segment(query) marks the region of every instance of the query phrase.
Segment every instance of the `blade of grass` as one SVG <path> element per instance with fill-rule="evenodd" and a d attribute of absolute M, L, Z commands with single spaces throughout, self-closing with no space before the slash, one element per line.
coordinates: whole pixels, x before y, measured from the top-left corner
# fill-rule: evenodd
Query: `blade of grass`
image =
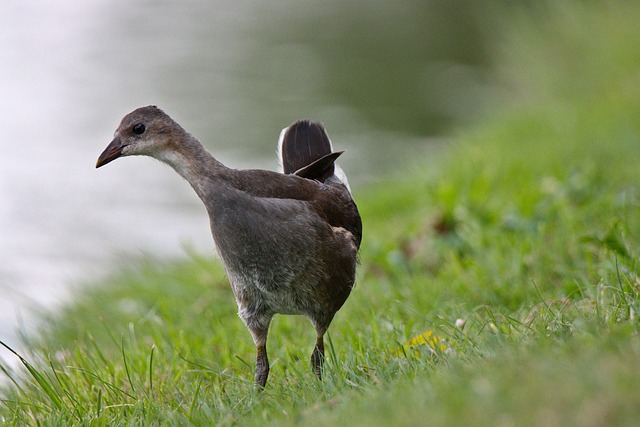
<path fill-rule="evenodd" d="M 45 374 L 41 373 L 23 357 L 2 341 L 0 341 L 0 345 L 1 345 L 17 357 L 34 379 L 41 389 L 49 399 L 54 406 L 59 410 L 63 409 L 65 406 L 63 401 L 57 392 L 55 387 L 49 377 Z"/>

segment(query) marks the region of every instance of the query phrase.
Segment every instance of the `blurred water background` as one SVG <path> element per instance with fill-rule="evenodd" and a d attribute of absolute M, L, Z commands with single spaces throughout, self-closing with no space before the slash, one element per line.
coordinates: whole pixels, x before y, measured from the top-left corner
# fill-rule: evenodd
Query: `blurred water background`
<path fill-rule="evenodd" d="M 95 283 L 129 259 L 148 256 L 161 259 L 185 255 L 185 247 L 203 253 L 213 252 L 207 217 L 193 191 L 170 170 L 148 159 L 123 159 L 95 171 L 95 159 L 109 141 L 122 116 L 138 106 L 156 104 L 204 142 L 217 158 L 232 167 L 277 169 L 275 146 L 280 129 L 303 116 L 324 122 L 337 149 L 349 149 L 340 161 L 354 187 L 399 173 L 461 122 L 476 119 L 492 100 L 491 48 L 496 8 L 469 1 L 336 1 L 280 0 L 276 1 L 196 0 L 183 2 L 103 0 L 24 1 L 0 4 L 0 340 L 18 347 L 16 330 L 28 328 L 34 309 L 54 309 L 80 286 Z"/>

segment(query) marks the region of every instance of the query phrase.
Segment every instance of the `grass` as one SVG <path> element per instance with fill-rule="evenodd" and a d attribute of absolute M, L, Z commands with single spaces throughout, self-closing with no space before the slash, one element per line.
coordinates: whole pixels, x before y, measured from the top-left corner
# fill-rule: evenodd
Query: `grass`
<path fill-rule="evenodd" d="M 400 177 L 356 191 L 366 230 L 357 287 L 330 329 L 325 380 L 318 383 L 307 364 L 315 336 L 306 319 L 281 316 L 275 319 L 268 343 L 272 368 L 266 391 L 257 394 L 252 387 L 254 349 L 249 334 L 237 317 L 234 299 L 219 263 L 196 254 L 169 264 L 143 260 L 116 274 L 104 284 L 86 289 L 69 307 L 44 319 L 43 333 L 28 341 L 29 352 L 21 355 L 22 369 L 2 368 L 9 380 L 1 389 L 0 425 L 325 425 L 332 424 L 383 425 L 636 425 L 640 415 L 640 369 L 638 247 L 640 230 L 640 44 L 640 7 L 635 3 L 557 2 L 536 8 L 534 16 L 514 14 L 499 56 L 501 86 L 511 90 L 491 118 L 460 131 L 449 148 L 417 164 Z"/>

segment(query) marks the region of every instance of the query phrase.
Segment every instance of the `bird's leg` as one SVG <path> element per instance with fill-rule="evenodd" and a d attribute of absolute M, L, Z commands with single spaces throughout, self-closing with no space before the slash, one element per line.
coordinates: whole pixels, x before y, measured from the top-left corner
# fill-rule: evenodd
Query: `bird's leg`
<path fill-rule="evenodd" d="M 255 386 L 260 390 L 264 388 L 266 384 L 269 372 L 269 363 L 265 344 L 260 346 L 256 346 L 257 355 L 256 356 L 256 361 L 254 381 Z"/>
<path fill-rule="evenodd" d="M 255 386 L 260 390 L 264 388 L 266 384 L 269 372 L 269 363 L 267 355 L 266 344 L 267 337 L 270 320 L 270 318 L 263 322 L 257 323 L 247 322 L 247 326 L 252 335 L 256 348 L 256 360 L 254 382 Z"/>
<path fill-rule="evenodd" d="M 319 379 L 322 379 L 322 371 L 324 363 L 324 352 L 323 335 L 318 335 L 315 346 L 311 356 L 311 363 L 313 372 L 317 375 Z"/>

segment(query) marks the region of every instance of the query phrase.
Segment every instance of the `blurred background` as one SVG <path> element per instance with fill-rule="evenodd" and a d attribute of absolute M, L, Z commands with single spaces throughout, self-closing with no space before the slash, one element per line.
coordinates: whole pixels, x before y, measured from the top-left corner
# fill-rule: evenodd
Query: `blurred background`
<path fill-rule="evenodd" d="M 336 148 L 349 150 L 340 160 L 357 194 L 357 187 L 401 172 L 444 142 L 455 126 L 480 118 L 500 97 L 493 83 L 496 71 L 493 60 L 500 42 L 496 27 L 501 18 L 499 2 L 475 2 L 454 0 L 346 1 L 280 0 L 276 1 L 196 0 L 183 2 L 103 0 L 25 1 L 0 4 L 0 293 L 0 339 L 15 346 L 17 326 L 28 321 L 35 306 L 50 309 L 67 300 L 79 286 L 96 282 L 130 258 L 183 256 L 188 249 L 207 254 L 213 251 L 206 212 L 191 189 L 170 170 L 148 159 L 123 159 L 95 171 L 96 158 L 109 142 L 122 116 L 141 105 L 157 104 L 198 138 L 226 165 L 242 168 L 277 168 L 275 148 L 280 130 L 300 117 L 324 121 Z"/>

